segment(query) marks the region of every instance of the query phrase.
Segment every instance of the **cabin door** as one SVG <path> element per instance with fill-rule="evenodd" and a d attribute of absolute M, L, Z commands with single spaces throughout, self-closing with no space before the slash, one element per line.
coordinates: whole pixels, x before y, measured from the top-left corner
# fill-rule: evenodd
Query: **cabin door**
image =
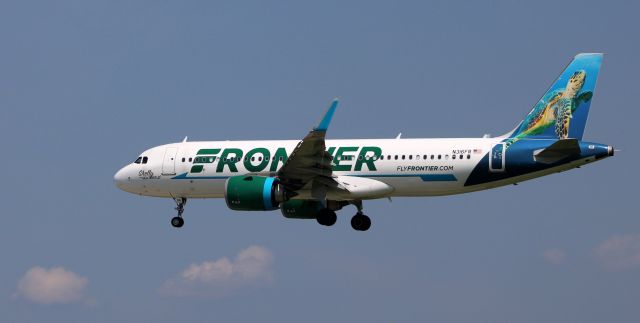
<path fill-rule="evenodd" d="M 504 172 L 505 168 L 505 143 L 498 143 L 492 147 L 489 158 L 489 170 L 492 172 Z"/>
<path fill-rule="evenodd" d="M 162 167 L 162 175 L 174 175 L 176 174 L 175 169 L 175 161 L 177 152 L 177 148 L 175 147 L 168 147 L 165 152 L 164 159 Z"/>

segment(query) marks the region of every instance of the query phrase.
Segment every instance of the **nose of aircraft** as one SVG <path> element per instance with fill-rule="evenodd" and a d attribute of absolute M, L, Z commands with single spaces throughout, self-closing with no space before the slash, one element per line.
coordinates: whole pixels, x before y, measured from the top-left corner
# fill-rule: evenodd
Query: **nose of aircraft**
<path fill-rule="evenodd" d="M 129 179 L 129 177 L 127 174 L 127 166 L 126 166 L 122 168 L 114 175 L 114 182 L 117 187 L 124 190 L 126 183 Z"/>

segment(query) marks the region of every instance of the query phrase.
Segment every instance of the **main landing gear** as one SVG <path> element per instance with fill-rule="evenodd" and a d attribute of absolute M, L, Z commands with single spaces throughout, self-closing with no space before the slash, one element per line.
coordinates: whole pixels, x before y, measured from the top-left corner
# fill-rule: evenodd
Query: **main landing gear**
<path fill-rule="evenodd" d="M 336 211 L 335 213 L 334 209 L 341 209 L 343 205 L 352 204 L 357 207 L 358 211 L 351 219 L 351 225 L 354 230 L 361 231 L 367 231 L 371 226 L 371 219 L 367 216 L 363 214 L 362 209 L 362 201 L 348 202 L 350 203 L 342 202 L 344 204 L 335 205 L 333 206 L 329 205 L 325 208 L 319 211 L 318 215 L 316 217 L 317 222 L 322 225 L 327 226 L 331 226 L 335 224 L 337 220 Z"/>
<path fill-rule="evenodd" d="M 322 225 L 327 226 L 331 226 L 335 224 L 337 220 L 337 217 L 336 212 L 328 208 L 323 208 L 325 209 L 320 210 L 316 218 L 317 222 Z"/>
<path fill-rule="evenodd" d="M 362 201 L 354 201 L 353 205 L 357 207 L 358 210 L 356 214 L 352 217 L 351 221 L 351 225 L 354 230 L 361 231 L 367 231 L 371 226 L 371 220 L 368 216 L 363 214 L 362 209 L 363 209 L 362 205 Z"/>
<path fill-rule="evenodd" d="M 184 224 L 184 220 L 182 217 L 182 215 L 184 211 L 184 205 L 186 204 L 187 200 L 186 198 L 174 198 L 174 202 L 175 201 L 177 205 L 176 209 L 178 213 L 178 216 L 172 218 L 171 221 L 171 225 L 174 227 L 179 228 L 183 226 Z"/>

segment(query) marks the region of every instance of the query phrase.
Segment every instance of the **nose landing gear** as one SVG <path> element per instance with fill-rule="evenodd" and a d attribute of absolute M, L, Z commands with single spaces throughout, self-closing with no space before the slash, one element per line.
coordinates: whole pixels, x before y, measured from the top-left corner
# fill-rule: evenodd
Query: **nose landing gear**
<path fill-rule="evenodd" d="M 182 215 L 184 211 L 184 205 L 186 204 L 187 200 L 186 198 L 174 198 L 175 203 L 176 201 L 177 207 L 174 209 L 178 211 L 178 216 L 172 218 L 171 221 L 171 225 L 174 227 L 179 228 L 183 226 L 184 224 L 184 220 L 182 217 Z"/>

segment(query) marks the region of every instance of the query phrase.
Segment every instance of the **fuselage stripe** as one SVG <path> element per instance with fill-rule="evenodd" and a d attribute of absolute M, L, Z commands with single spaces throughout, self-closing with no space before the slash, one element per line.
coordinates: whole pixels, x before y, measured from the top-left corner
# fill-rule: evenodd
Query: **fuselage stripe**
<path fill-rule="evenodd" d="M 370 178 L 396 178 L 400 177 L 404 178 L 409 177 L 419 177 L 423 181 L 458 181 L 454 174 L 374 174 L 370 175 L 345 175 L 348 176 L 352 176 Z M 188 173 L 184 173 L 179 175 L 172 178 L 173 179 L 226 179 L 231 176 L 201 176 L 187 177 Z"/>

